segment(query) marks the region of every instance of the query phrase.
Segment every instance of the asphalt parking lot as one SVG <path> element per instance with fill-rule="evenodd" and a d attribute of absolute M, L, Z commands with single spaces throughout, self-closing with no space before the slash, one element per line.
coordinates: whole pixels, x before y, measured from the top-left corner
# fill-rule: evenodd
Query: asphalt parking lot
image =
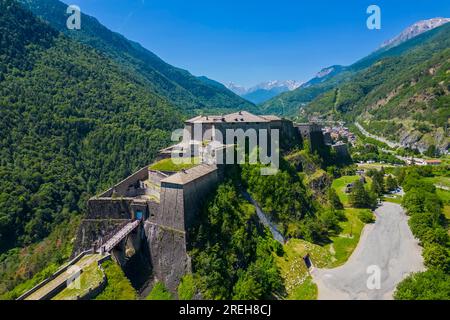
<path fill-rule="evenodd" d="M 422 250 L 417 241 L 413 236 L 407 223 L 408 219 L 401 206 L 393 203 L 384 202 L 375 212 L 377 219 L 376 223 L 365 227 L 357 248 L 345 265 L 334 269 L 313 269 L 312 275 L 319 288 L 319 300 L 392 300 L 396 285 L 410 273 L 424 270 L 423 259 L 421 255 Z M 376 280 L 378 271 L 380 276 L 379 287 Z"/>

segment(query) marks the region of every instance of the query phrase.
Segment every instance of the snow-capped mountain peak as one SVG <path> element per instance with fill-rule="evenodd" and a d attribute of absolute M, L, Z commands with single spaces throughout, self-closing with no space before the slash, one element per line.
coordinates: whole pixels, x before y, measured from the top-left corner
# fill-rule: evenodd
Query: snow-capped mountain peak
<path fill-rule="evenodd" d="M 265 101 L 281 93 L 294 90 L 301 86 L 304 83 L 293 80 L 279 81 L 281 80 L 273 80 L 271 81 L 264 82 L 252 87 L 248 88 L 232 83 L 227 84 L 226 87 L 230 90 L 244 98 L 254 103 L 260 103 Z"/>
<path fill-rule="evenodd" d="M 273 80 L 271 81 L 263 82 L 255 86 L 248 88 L 236 84 L 232 82 L 225 84 L 227 88 L 232 91 L 239 95 L 244 95 L 252 93 L 258 90 L 268 90 L 279 89 L 283 91 L 291 91 L 296 89 L 304 83 L 293 80 L 279 81 L 281 80 Z"/>
<path fill-rule="evenodd" d="M 392 39 L 384 42 L 381 46 L 381 48 L 395 46 L 400 44 L 421 34 L 428 31 L 438 27 L 446 23 L 450 22 L 450 18 L 446 18 L 438 17 L 439 18 L 434 18 L 426 20 L 419 21 L 415 23 L 401 32 L 401 33 Z"/>

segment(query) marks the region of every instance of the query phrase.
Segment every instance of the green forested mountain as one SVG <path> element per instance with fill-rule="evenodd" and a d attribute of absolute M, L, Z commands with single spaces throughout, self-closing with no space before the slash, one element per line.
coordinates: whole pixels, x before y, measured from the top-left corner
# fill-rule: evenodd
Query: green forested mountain
<path fill-rule="evenodd" d="M 170 103 L 147 90 L 147 80 L 131 72 L 97 51 L 70 39 L 36 18 L 13 0 L 0 0 L 0 7 L 0 142 L 0 254 L 11 248 L 27 245 L 43 239 L 59 224 L 81 211 L 88 196 L 106 187 L 151 161 L 158 149 L 169 144 L 170 132 L 182 125 L 182 117 Z"/>
<path fill-rule="evenodd" d="M 66 26 L 66 21 L 69 15 L 65 13 L 68 5 L 56 0 L 19 0 L 24 6 L 50 24 L 53 28 L 82 43 L 100 51 L 117 62 L 123 67 L 128 69 L 130 73 L 141 79 L 146 89 L 163 97 L 182 110 L 188 113 L 228 111 L 233 110 L 251 110 L 255 111 L 256 107 L 224 87 L 215 85 L 212 81 L 204 81 L 205 78 L 199 78 L 192 75 L 187 71 L 172 66 L 166 63 L 154 54 L 137 43 L 131 41 L 119 34 L 109 30 L 101 24 L 93 17 L 83 14 L 81 18 L 81 30 L 69 30 Z"/>
<path fill-rule="evenodd" d="M 334 118 L 341 118 L 351 121 L 358 120 L 369 132 L 384 136 L 391 140 L 400 142 L 404 145 L 412 145 L 425 152 L 430 146 L 435 146 L 442 150 L 448 148 L 450 142 L 446 130 L 450 116 L 450 23 L 440 27 L 391 49 L 401 54 L 388 56 L 379 53 L 378 58 L 362 60 L 359 64 L 368 66 L 357 73 L 348 81 L 337 86 L 324 93 L 306 106 L 304 110 L 306 114 L 324 117 L 328 115 Z"/>
<path fill-rule="evenodd" d="M 414 49 L 423 45 L 424 43 L 432 40 L 436 34 L 440 33 L 441 27 L 430 31 L 423 34 L 394 47 L 387 47 L 379 49 L 368 56 L 347 67 L 339 66 L 334 66 L 324 69 L 314 78 L 299 88 L 293 91 L 284 93 L 261 105 L 262 110 L 269 110 L 278 114 L 282 114 L 295 116 L 298 115 L 299 109 L 305 106 L 318 97 L 329 90 L 333 89 L 346 82 L 351 80 L 354 76 L 358 74 L 382 59 L 401 56 L 406 53 Z"/>
<path fill-rule="evenodd" d="M 313 79 L 309 84 L 291 92 L 283 94 L 262 105 L 262 110 L 278 111 L 278 113 L 305 118 L 312 116 L 326 118 L 342 119 L 352 121 L 357 120 L 371 132 L 399 142 L 406 146 L 411 145 L 424 151 L 431 146 L 435 146 L 442 150 L 448 148 L 449 143 L 448 134 L 445 130 L 450 116 L 449 86 L 450 40 L 450 24 L 446 24 L 394 47 L 383 48 L 350 66 L 337 68 L 325 76 L 320 82 L 318 78 Z"/>

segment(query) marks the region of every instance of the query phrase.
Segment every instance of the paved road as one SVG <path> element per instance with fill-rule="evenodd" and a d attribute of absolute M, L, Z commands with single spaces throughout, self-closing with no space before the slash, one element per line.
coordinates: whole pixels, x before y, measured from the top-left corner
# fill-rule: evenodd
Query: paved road
<path fill-rule="evenodd" d="M 394 148 L 401 147 L 403 146 L 399 143 L 391 141 L 383 137 L 378 136 L 370 133 L 363 128 L 360 124 L 356 122 L 355 124 L 357 127 L 361 132 L 361 133 L 367 137 L 369 137 L 384 143 L 388 145 L 389 147 Z"/>
<path fill-rule="evenodd" d="M 385 202 L 376 212 L 377 220 L 375 224 L 366 226 L 360 240 L 358 247 L 345 265 L 334 269 L 316 269 L 312 271 L 312 275 L 319 288 L 319 300 L 388 300 L 392 298 L 396 285 L 410 273 L 424 270 L 421 248 L 411 232 L 407 223 L 407 217 L 400 205 Z M 369 274 L 367 268 L 371 266 L 378 266 L 381 273 L 380 289 L 368 289 L 368 280 L 373 273 Z"/>

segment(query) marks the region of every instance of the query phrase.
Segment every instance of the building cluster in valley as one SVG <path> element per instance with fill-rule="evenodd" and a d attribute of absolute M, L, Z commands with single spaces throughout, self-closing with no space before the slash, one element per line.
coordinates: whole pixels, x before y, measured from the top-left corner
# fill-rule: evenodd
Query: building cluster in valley
<path fill-rule="evenodd" d="M 325 126 L 323 129 L 324 136 L 326 140 L 330 143 L 342 141 L 346 141 L 354 146 L 356 143 L 356 136 L 346 127 L 340 124 L 339 125 L 329 126 Z"/>
<path fill-rule="evenodd" d="M 235 145 L 218 141 L 217 136 L 221 133 L 225 138 L 227 129 L 243 130 L 254 129 L 258 130 L 266 129 L 269 135 L 274 130 L 278 130 L 280 146 L 275 146 L 283 148 L 283 144 L 302 143 L 303 139 L 319 138 L 341 152 L 346 151 L 347 145 L 326 141 L 328 131 L 323 131 L 321 126 L 313 123 L 303 124 L 296 124 L 291 121 L 274 116 L 258 116 L 244 111 L 222 116 L 200 116 L 186 121 L 184 131 L 190 134 L 187 139 L 185 135 L 181 142 L 160 152 L 156 163 L 143 168 L 103 193 L 90 199 L 87 206 L 87 213 L 80 226 L 75 244 L 74 255 L 92 248 L 103 253 L 105 243 L 132 221 L 141 220 L 141 226 L 108 253 L 123 267 L 138 250 L 145 250 L 151 264 L 152 273 L 155 280 L 163 282 L 170 291 L 175 292 L 182 276 L 192 271 L 188 251 L 188 231 L 195 223 L 206 197 L 218 184 L 224 176 L 227 166 L 218 161 L 219 153 L 230 148 L 234 149 Z M 197 164 L 177 170 L 170 167 L 165 170 L 155 165 L 162 161 L 169 160 L 174 153 L 189 154 L 188 160 L 199 159 Z M 196 138 L 194 132 L 199 124 L 201 128 L 201 138 Z"/>

